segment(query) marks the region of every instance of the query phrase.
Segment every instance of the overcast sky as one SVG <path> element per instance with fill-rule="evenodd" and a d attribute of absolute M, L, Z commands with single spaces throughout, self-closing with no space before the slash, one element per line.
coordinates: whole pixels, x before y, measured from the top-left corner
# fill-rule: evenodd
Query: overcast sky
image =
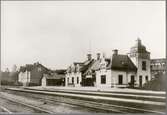
<path fill-rule="evenodd" d="M 98 52 L 104 52 L 108 56 L 112 55 L 112 49 L 118 49 L 120 54 L 124 54 L 128 53 L 131 47 L 135 44 L 135 40 L 139 37 L 142 41 L 142 42 L 151 53 L 151 58 L 164 58 L 165 56 L 165 1 L 123 1 L 115 2 L 117 1 L 78 1 L 80 2 L 72 1 L 1 1 L 1 64 L 3 70 L 8 67 L 9 69 L 15 64 L 19 67 L 20 65 L 31 64 L 38 61 L 47 67 L 53 69 L 65 68 L 75 61 L 85 61 L 87 52 L 91 51 L 94 58 Z"/>

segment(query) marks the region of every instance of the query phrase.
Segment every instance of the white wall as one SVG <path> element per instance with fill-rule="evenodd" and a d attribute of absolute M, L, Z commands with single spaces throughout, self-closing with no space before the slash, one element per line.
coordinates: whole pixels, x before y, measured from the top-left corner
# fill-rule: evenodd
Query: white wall
<path fill-rule="evenodd" d="M 65 86 L 70 86 L 67 84 L 70 83 L 72 84 L 72 76 L 74 79 L 74 86 L 76 87 L 80 87 L 81 86 L 80 83 L 82 81 L 81 74 L 80 72 L 75 72 L 77 73 L 71 72 L 73 73 L 67 73 L 66 75 L 65 82 Z M 79 77 L 79 82 L 77 84 L 77 77 Z M 69 82 L 68 82 L 68 78 L 69 78 Z"/>
<path fill-rule="evenodd" d="M 131 76 L 132 74 L 135 78 L 136 81 L 137 77 L 136 79 L 136 73 L 134 72 L 129 72 L 127 73 L 126 71 L 112 70 L 111 73 L 112 79 L 111 83 L 113 87 L 127 87 L 129 82 L 131 81 Z M 122 85 L 117 84 L 119 83 L 119 79 L 118 81 L 119 77 L 117 76 L 122 75 L 123 77 L 123 81 Z"/>
<path fill-rule="evenodd" d="M 138 64 L 137 77 L 137 83 L 139 87 L 139 77 L 141 74 L 142 78 L 142 84 L 146 83 L 145 77 L 148 76 L 148 80 L 150 81 L 151 80 L 151 76 L 150 65 L 150 60 L 148 59 L 138 59 Z M 144 70 L 142 70 L 142 61 L 146 61 L 146 71 Z"/>
<path fill-rule="evenodd" d="M 43 77 L 42 80 L 42 84 L 40 85 L 45 86 L 46 86 L 46 77 Z"/>
<path fill-rule="evenodd" d="M 129 82 L 131 81 L 131 76 L 133 75 L 136 81 L 137 79 L 136 72 L 129 72 L 127 73 L 126 71 L 110 70 L 98 70 L 100 71 L 96 71 L 96 87 L 127 87 Z M 101 75 L 106 75 L 106 84 L 101 84 Z M 121 85 L 118 84 L 118 76 L 121 75 L 123 76 L 123 84 Z"/>
<path fill-rule="evenodd" d="M 22 83 L 29 83 L 30 82 L 30 78 L 31 74 L 29 71 L 24 71 L 26 72 L 20 72 L 18 77 L 18 81 Z"/>
<path fill-rule="evenodd" d="M 96 71 L 96 82 L 95 86 L 98 87 L 111 87 L 111 70 L 107 70 L 103 69 L 103 70 Z M 106 83 L 105 84 L 101 84 L 101 75 L 106 75 Z"/>

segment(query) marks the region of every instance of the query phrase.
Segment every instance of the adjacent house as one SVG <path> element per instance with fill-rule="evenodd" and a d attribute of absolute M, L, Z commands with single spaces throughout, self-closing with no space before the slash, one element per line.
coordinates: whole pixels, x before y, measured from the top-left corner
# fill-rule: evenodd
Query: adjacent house
<path fill-rule="evenodd" d="M 38 62 L 37 63 L 31 64 L 26 64 L 25 66 L 21 66 L 19 72 L 18 78 L 18 82 L 23 84 L 25 86 L 37 86 L 41 85 L 41 80 L 43 76 L 43 74 L 47 74 L 51 71 Z"/>
<path fill-rule="evenodd" d="M 161 58 L 159 59 L 151 59 L 151 75 L 153 79 L 157 74 L 166 74 L 166 69 L 167 65 L 166 60 L 165 58 Z"/>

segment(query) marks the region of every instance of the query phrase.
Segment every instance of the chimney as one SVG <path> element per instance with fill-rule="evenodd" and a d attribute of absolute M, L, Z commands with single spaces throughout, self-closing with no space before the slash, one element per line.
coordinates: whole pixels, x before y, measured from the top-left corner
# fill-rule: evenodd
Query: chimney
<path fill-rule="evenodd" d="M 97 53 L 97 60 L 100 60 L 100 53 Z"/>
<path fill-rule="evenodd" d="M 137 38 L 136 43 L 137 46 L 141 46 L 142 42 L 141 44 L 141 39 L 139 38 Z"/>
<path fill-rule="evenodd" d="M 87 54 L 87 57 L 89 61 L 92 59 L 91 54 Z"/>
<path fill-rule="evenodd" d="M 114 55 L 118 55 L 118 50 L 116 49 L 114 49 L 113 52 Z"/>

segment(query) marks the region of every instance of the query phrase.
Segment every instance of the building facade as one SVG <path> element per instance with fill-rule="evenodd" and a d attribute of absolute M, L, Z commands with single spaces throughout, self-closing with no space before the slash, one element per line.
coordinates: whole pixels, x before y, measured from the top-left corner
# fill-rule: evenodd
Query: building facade
<path fill-rule="evenodd" d="M 42 78 L 42 81 L 40 82 L 42 82 L 41 85 L 42 86 L 65 86 L 65 71 L 67 70 L 55 70 L 57 71 L 52 71 L 52 72 L 48 74 L 44 74 Z"/>
<path fill-rule="evenodd" d="M 30 64 L 26 64 L 25 66 L 21 66 L 19 72 L 18 78 L 18 82 L 23 84 L 25 86 L 31 86 L 35 85 L 36 86 L 40 86 L 41 84 L 41 80 L 43 76 L 44 73 L 47 73 L 51 71 L 45 67 L 41 64 L 37 62 L 38 63 Z"/>
<path fill-rule="evenodd" d="M 68 86 L 77 87 L 84 86 L 88 84 L 91 85 L 90 80 L 86 80 L 88 79 L 84 77 L 85 72 L 88 68 L 92 62 L 93 61 L 91 57 L 91 54 L 88 54 L 87 56 L 87 60 L 84 62 L 75 62 L 70 66 L 68 67 L 65 80 L 66 85 L 64 86 Z"/>
<path fill-rule="evenodd" d="M 167 65 L 166 61 L 167 62 L 165 58 L 160 58 L 162 59 L 151 59 L 151 75 L 153 79 L 157 74 L 166 74 L 166 69 Z"/>
<path fill-rule="evenodd" d="M 98 52 L 96 59 L 92 59 L 90 54 L 88 54 L 88 60 L 82 63 L 74 64 L 68 68 L 68 70 L 66 76 L 66 86 L 70 86 L 68 83 L 73 84 L 72 87 L 80 86 L 78 87 L 83 86 L 104 87 L 141 87 L 150 80 L 151 80 L 150 61 L 150 52 L 148 52 L 143 44 L 142 44 L 140 39 L 137 39 L 136 42 L 135 46 L 131 48 L 130 53 L 127 55 L 118 54 L 118 50 L 113 50 L 113 55 L 109 58 L 107 58 L 103 55 L 102 57 Z"/>
<path fill-rule="evenodd" d="M 151 80 L 151 74 L 150 65 L 151 67 L 150 62 L 150 52 L 147 51 L 145 46 L 142 43 L 140 39 L 137 39 L 136 42 L 135 46 L 131 48 L 129 56 L 135 65 L 136 65 L 137 69 L 137 83 L 139 87 L 142 87 L 144 83 L 145 83 Z"/>

